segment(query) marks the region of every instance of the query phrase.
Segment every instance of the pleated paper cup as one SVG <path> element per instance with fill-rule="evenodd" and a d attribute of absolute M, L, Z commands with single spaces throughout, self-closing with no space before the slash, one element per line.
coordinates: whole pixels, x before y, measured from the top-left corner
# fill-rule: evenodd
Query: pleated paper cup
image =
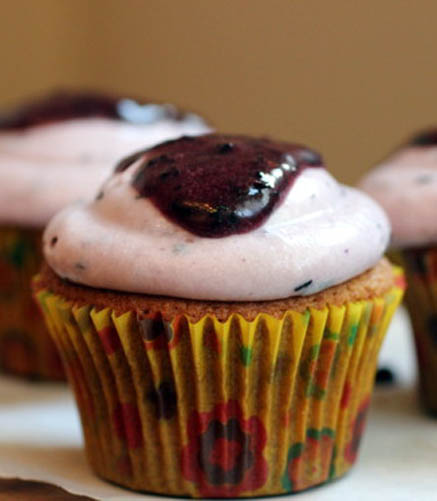
<path fill-rule="evenodd" d="M 73 387 L 80 412 L 88 458 L 95 472 L 103 478 L 132 489 L 162 494 L 198 497 L 246 497 L 279 494 L 298 491 L 332 480 L 346 473 L 356 460 L 372 390 L 378 351 L 391 318 L 401 299 L 403 288 L 400 282 L 382 297 L 301 312 L 289 311 L 279 318 L 261 312 L 250 322 L 237 313 L 222 321 L 209 314 L 195 322 L 183 314 L 165 322 L 160 310 L 141 315 L 135 311 L 116 312 L 109 308 L 97 309 L 91 305 L 72 302 L 36 285 L 36 295 L 64 360 L 69 380 Z"/>
<path fill-rule="evenodd" d="M 41 265 L 41 231 L 37 230 L 6 227 L 0 228 L 0 370 L 13 375 L 39 379 L 61 379 L 65 378 L 58 352 L 48 332 L 41 314 L 31 292 L 31 281 L 34 275 Z"/>
<path fill-rule="evenodd" d="M 437 416 L 437 279 L 437 247 L 432 248 L 419 248 L 407 249 L 393 253 L 393 258 L 404 266 L 408 287 L 405 298 L 405 302 L 409 312 L 413 327 L 419 371 L 420 394 L 423 405 L 428 412 Z"/>

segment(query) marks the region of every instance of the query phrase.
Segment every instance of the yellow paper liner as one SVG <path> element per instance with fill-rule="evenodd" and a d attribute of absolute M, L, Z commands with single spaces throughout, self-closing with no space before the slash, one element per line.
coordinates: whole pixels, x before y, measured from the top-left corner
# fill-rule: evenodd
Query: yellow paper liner
<path fill-rule="evenodd" d="M 90 305 L 74 305 L 47 290 L 39 290 L 37 296 L 63 358 L 79 407 L 89 462 L 100 477 L 133 489 L 163 494 L 199 497 L 249 497 L 294 492 L 329 481 L 344 474 L 356 460 L 373 384 L 378 351 L 391 318 L 402 297 L 402 273 L 397 269 L 398 284 L 383 297 L 299 313 L 291 310 L 280 319 L 261 313 L 252 322 L 235 313 L 223 323 L 208 315 L 195 323 L 183 315 L 164 323 L 160 314 L 141 316 L 131 311 L 117 315 L 109 309 L 96 310 Z"/>
<path fill-rule="evenodd" d="M 60 358 L 55 345 L 52 340 L 45 325 L 44 320 L 32 295 L 30 284 L 33 276 L 41 266 L 41 231 L 37 230 L 6 227 L 0 228 L 0 370 L 7 373 L 28 378 L 57 380 L 65 378 Z"/>
<path fill-rule="evenodd" d="M 408 309 L 412 323 L 414 334 L 419 373 L 420 391 L 421 400 L 426 410 L 431 413 L 437 415 L 437 288 L 437 247 L 432 248 L 413 248 L 391 253 L 393 258 L 404 267 L 408 286 L 405 297 L 405 303 Z"/>

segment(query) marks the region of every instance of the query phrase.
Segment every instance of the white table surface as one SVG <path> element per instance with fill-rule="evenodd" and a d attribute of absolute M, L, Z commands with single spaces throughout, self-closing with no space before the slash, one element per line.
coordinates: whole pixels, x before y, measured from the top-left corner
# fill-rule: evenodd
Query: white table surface
<path fill-rule="evenodd" d="M 437 421 L 422 414 L 416 401 L 415 384 L 415 363 L 407 317 L 402 310 L 394 319 L 381 354 L 381 363 L 392 367 L 398 377 L 396 386 L 376 388 L 358 463 L 346 477 L 326 486 L 293 496 L 296 501 L 330 501 L 393 500 L 398 501 L 437 500 Z M 82 440 L 78 417 L 72 398 L 67 388 L 62 385 L 26 383 L 3 377 L 0 380 L 0 477 L 17 477 L 52 482 L 78 494 L 83 494 L 106 501 L 118 501 L 164 499 L 157 496 L 137 494 L 115 487 L 96 478 L 88 467 L 82 449 Z M 283 496 L 275 499 L 284 499 L 292 496 Z"/>

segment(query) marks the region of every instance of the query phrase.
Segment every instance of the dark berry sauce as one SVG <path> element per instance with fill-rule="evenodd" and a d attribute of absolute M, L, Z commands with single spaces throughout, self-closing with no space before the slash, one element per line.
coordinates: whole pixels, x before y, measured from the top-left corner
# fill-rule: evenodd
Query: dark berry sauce
<path fill-rule="evenodd" d="M 323 161 L 319 154 L 301 145 L 273 141 L 263 138 L 258 139 L 241 136 L 231 136 L 211 134 L 194 138 L 188 137 L 166 142 L 147 151 L 144 155 L 144 160 L 137 170 L 132 183 L 139 196 L 149 198 L 164 215 L 190 232 L 203 237 L 221 237 L 250 231 L 260 226 L 280 204 L 302 170 L 308 167 L 323 167 Z M 134 161 L 132 157 L 122 164 L 121 170 Z"/>
<path fill-rule="evenodd" d="M 432 129 L 424 130 L 415 136 L 411 139 L 409 144 L 413 146 L 433 146 L 437 145 L 437 127 Z"/>
<path fill-rule="evenodd" d="M 189 116 L 176 109 L 173 105 L 163 104 L 139 104 L 135 100 L 107 95 L 95 92 L 55 92 L 37 100 L 25 104 L 8 113 L 0 114 L 0 130 L 10 130 L 23 129 L 33 126 L 73 119 L 99 117 L 130 122 L 137 124 L 150 124 L 165 118 L 179 121 Z"/>

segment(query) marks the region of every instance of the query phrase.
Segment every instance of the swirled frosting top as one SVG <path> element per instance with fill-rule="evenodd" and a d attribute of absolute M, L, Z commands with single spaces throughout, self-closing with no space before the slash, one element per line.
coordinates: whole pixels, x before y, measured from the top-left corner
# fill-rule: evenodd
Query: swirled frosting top
<path fill-rule="evenodd" d="M 70 207 L 59 214 L 51 221 L 44 235 L 44 250 L 47 261 L 57 274 L 72 281 L 94 287 L 140 293 L 206 300 L 243 301 L 276 299 L 311 294 L 350 279 L 376 264 L 386 249 L 390 231 L 386 216 L 377 204 L 357 190 L 340 185 L 324 168 L 321 156 L 304 146 L 249 137 L 212 134 L 194 138 L 181 138 L 132 155 L 119 163 L 113 175 L 104 185 L 95 201 Z"/>
<path fill-rule="evenodd" d="M 392 246 L 397 247 L 405 247 L 420 246 L 437 243 L 437 221 L 434 208 L 437 202 L 437 129 L 428 129 L 415 136 L 405 145 L 399 148 L 384 161 L 371 170 L 360 182 L 360 187 L 380 203 L 386 211 L 391 221 L 392 229 Z"/>
<path fill-rule="evenodd" d="M 61 92 L 52 94 L 0 116 L 0 224 L 35 226 L 44 226 L 51 216 L 70 202 L 92 198 L 101 184 L 111 172 L 114 164 L 122 157 L 142 147 L 155 145 L 165 140 L 188 134 L 199 134 L 211 131 L 198 115 L 178 111 L 173 105 L 140 104 L 130 99 L 116 98 L 94 93 L 79 93 Z"/>

